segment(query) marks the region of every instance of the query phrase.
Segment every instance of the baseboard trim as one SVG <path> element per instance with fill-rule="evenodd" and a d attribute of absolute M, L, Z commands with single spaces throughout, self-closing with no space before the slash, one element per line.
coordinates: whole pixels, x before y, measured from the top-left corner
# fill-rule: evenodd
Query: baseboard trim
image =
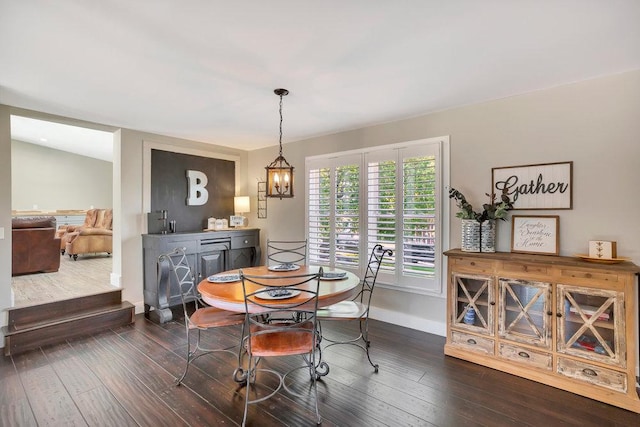
<path fill-rule="evenodd" d="M 135 313 L 138 314 L 144 313 L 144 303 L 143 301 L 139 301 L 134 303 L 133 304 L 135 308 Z M 150 309 L 153 310 L 153 308 Z"/>
<path fill-rule="evenodd" d="M 121 277 L 120 275 L 115 273 L 111 273 L 110 276 L 110 284 L 113 286 L 120 288 L 121 286 Z"/>
<path fill-rule="evenodd" d="M 446 336 L 446 322 L 439 322 L 389 310 L 384 309 L 372 306 L 370 310 L 370 318 L 401 326 L 441 336 Z"/>

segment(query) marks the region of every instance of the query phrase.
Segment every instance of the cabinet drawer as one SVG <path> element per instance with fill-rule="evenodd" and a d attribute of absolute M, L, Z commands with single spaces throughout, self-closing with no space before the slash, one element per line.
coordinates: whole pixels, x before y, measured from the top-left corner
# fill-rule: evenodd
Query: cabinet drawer
<path fill-rule="evenodd" d="M 548 274 L 548 266 L 544 265 L 539 265 L 531 263 L 509 262 L 503 262 L 503 272 L 523 273 Z"/>
<path fill-rule="evenodd" d="M 600 367 L 586 363 L 570 359 L 562 358 L 558 358 L 557 372 L 568 377 L 576 379 L 595 385 L 603 387 L 620 392 L 627 393 L 627 378 L 625 373 L 612 370 Z"/>
<path fill-rule="evenodd" d="M 592 271 L 588 270 L 566 269 L 561 269 L 559 274 L 563 277 L 567 277 L 579 279 L 584 280 L 590 280 L 600 282 L 616 283 L 620 281 L 619 275 L 613 272 Z"/>
<path fill-rule="evenodd" d="M 231 241 L 231 249 L 238 249 L 251 247 L 258 246 L 258 244 L 256 241 L 256 234 L 248 234 L 242 235 L 232 236 Z"/>
<path fill-rule="evenodd" d="M 198 242 L 194 240 L 189 240 L 185 241 L 185 240 L 172 241 L 168 240 L 169 241 L 163 242 L 163 246 L 167 249 L 163 249 L 168 253 L 176 248 L 184 248 L 186 254 L 192 254 L 197 253 L 199 248 Z"/>
<path fill-rule="evenodd" d="M 480 337 L 479 336 L 456 331 L 452 331 L 452 344 L 462 347 L 470 351 L 492 355 L 494 354 L 494 340 L 488 338 Z"/>
<path fill-rule="evenodd" d="M 451 261 L 453 267 L 457 269 L 463 269 L 470 270 L 476 272 L 491 273 L 493 270 L 493 262 L 487 260 L 467 258 L 453 258 Z"/>
<path fill-rule="evenodd" d="M 552 358 L 551 354 L 542 352 L 533 351 L 533 350 L 517 346 L 506 344 L 500 344 L 499 352 L 501 357 L 513 361 L 537 368 L 548 370 L 552 370 Z"/>

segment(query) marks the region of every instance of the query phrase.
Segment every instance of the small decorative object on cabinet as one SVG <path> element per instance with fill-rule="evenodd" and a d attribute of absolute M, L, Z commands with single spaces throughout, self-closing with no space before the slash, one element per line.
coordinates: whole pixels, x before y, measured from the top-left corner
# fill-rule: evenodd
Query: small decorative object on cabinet
<path fill-rule="evenodd" d="M 533 380 L 629 410 L 640 413 L 640 401 L 635 372 L 638 368 L 636 306 L 638 299 L 637 278 L 640 268 L 633 263 L 603 264 L 590 263 L 576 258 L 547 255 L 506 253 L 470 253 L 455 249 L 447 251 L 449 276 L 445 354 Z"/>

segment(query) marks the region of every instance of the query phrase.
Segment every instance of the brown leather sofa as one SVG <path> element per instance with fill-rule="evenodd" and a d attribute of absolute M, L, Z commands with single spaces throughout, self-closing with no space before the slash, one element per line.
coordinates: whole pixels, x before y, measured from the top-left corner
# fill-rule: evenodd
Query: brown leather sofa
<path fill-rule="evenodd" d="M 56 219 L 52 216 L 47 217 L 16 217 L 12 218 L 12 276 L 31 273 L 42 272 L 55 272 L 59 270 L 60 262 L 60 239 L 55 236 L 56 232 Z"/>
<path fill-rule="evenodd" d="M 112 251 L 112 227 L 113 213 L 112 209 L 92 209 L 87 212 L 87 216 L 83 225 L 78 227 L 68 226 L 64 237 L 65 241 L 65 252 L 76 261 L 79 254 L 96 253 L 105 252 L 111 255 Z"/>

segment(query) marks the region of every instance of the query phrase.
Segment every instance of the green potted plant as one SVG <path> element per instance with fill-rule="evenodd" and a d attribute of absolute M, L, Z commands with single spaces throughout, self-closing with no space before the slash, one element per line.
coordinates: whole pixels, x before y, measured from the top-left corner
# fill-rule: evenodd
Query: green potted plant
<path fill-rule="evenodd" d="M 461 250 L 469 252 L 495 252 L 495 220 L 506 220 L 507 214 L 514 207 L 505 189 L 497 201 L 495 194 L 485 194 L 489 199 L 489 203 L 485 203 L 481 212 L 476 212 L 473 207 L 462 193 L 454 188 L 450 188 L 449 193 L 449 197 L 455 200 L 457 206 L 460 210 L 456 214 L 457 217 L 462 219 L 462 245 Z"/>

